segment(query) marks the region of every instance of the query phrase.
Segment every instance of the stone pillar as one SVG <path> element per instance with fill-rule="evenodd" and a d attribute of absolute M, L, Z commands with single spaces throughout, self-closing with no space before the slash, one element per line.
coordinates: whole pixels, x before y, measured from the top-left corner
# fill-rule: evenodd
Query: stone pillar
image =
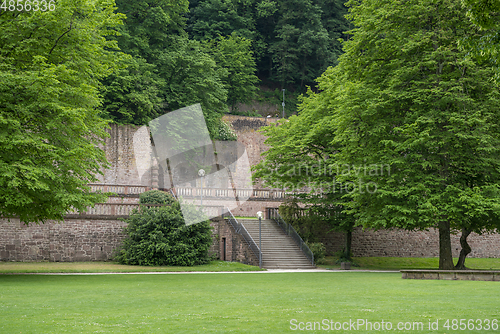
<path fill-rule="evenodd" d="M 151 177 L 151 186 L 153 190 L 158 190 L 158 177 L 159 171 L 158 162 L 155 156 L 152 158 Z"/>

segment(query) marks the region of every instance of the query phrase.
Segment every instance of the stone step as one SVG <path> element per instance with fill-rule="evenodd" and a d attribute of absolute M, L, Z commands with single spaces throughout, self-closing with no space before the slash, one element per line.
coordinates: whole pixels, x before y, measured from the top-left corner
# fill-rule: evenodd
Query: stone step
<path fill-rule="evenodd" d="M 286 235 L 284 231 L 272 220 L 262 220 L 261 225 L 262 264 L 264 268 L 273 269 L 311 269 L 315 268 L 301 250 L 292 238 Z M 242 224 L 255 242 L 259 245 L 259 221 L 244 219 L 237 221 Z"/>
<path fill-rule="evenodd" d="M 311 265 L 288 265 L 280 264 L 282 265 L 264 265 L 263 263 L 263 267 L 267 269 L 316 269 L 316 267 Z"/>

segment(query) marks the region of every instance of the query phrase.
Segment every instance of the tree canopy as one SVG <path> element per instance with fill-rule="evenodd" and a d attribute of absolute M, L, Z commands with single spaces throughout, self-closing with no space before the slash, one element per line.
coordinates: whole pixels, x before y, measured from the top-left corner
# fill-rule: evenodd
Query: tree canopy
<path fill-rule="evenodd" d="M 153 119 L 166 113 L 192 104 L 201 103 L 207 122 L 211 136 L 216 139 L 223 113 L 226 109 L 227 92 L 221 79 L 216 63 L 210 55 L 206 53 L 198 41 L 190 40 L 184 30 L 185 20 L 184 15 L 188 8 L 188 1 L 152 1 L 144 0 L 132 2 L 118 0 L 117 3 L 119 11 L 127 15 L 124 26 L 119 28 L 117 40 L 120 50 L 132 56 L 121 64 L 125 67 L 119 72 L 103 80 L 104 110 L 102 116 L 119 123 L 146 124 Z"/>
<path fill-rule="evenodd" d="M 205 46 L 206 52 L 212 56 L 220 70 L 220 77 L 228 93 L 227 100 L 229 106 L 233 108 L 239 102 L 246 102 L 253 98 L 257 88 L 256 84 L 259 80 L 255 74 L 256 70 L 256 66 L 251 47 L 251 41 L 245 38 L 240 37 L 233 33 L 232 35 L 226 37 L 220 36 L 215 39 L 206 41 Z"/>
<path fill-rule="evenodd" d="M 61 220 L 70 209 L 83 210 L 88 206 L 103 200 L 103 196 L 91 193 L 87 184 L 96 180 L 96 176 L 106 164 L 104 152 L 97 147 L 105 135 L 106 122 L 99 118 L 98 109 L 101 104 L 98 92 L 99 80 L 116 69 L 116 60 L 121 58 L 115 42 L 107 38 L 121 22 L 123 15 L 115 13 L 115 5 L 113 0 L 85 1 L 60 0 L 55 11 L 0 12 L 0 129 L 0 214 L 5 217 L 18 217 L 25 222 L 43 222 L 49 219 Z"/>
<path fill-rule="evenodd" d="M 329 66 L 335 64 L 338 56 L 341 52 L 341 46 L 339 39 L 346 37 L 342 33 L 348 29 L 348 23 L 344 16 L 346 10 L 342 1 L 334 0 L 295 0 L 291 1 L 249 0 L 242 1 L 228 0 L 209 0 L 207 1 L 190 1 L 190 11 L 187 15 L 188 21 L 186 29 L 192 38 L 199 40 L 211 40 L 220 36 L 229 36 L 233 34 L 251 40 L 256 60 L 259 77 L 266 82 L 288 87 L 292 89 L 304 89 L 306 85 L 314 85 L 314 80 Z"/>
<path fill-rule="evenodd" d="M 484 62 L 488 62 L 497 68 L 496 78 L 498 82 L 500 75 L 500 5 L 500 1 L 496 0 L 463 0 L 463 4 L 467 14 L 472 23 L 479 27 L 483 32 L 480 36 L 473 38 L 467 37 L 462 40 L 462 44 L 465 49 L 469 51 L 476 60 Z"/>

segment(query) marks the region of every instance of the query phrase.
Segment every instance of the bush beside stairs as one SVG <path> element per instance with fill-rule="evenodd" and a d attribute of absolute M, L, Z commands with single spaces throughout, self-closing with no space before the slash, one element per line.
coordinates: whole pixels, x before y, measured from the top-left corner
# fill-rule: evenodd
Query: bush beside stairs
<path fill-rule="evenodd" d="M 294 240 L 290 237 L 272 220 L 262 219 L 262 267 L 268 269 L 313 269 L 315 268 L 301 250 Z M 259 219 L 238 219 L 239 223 L 243 224 L 257 245 L 259 245 Z"/>

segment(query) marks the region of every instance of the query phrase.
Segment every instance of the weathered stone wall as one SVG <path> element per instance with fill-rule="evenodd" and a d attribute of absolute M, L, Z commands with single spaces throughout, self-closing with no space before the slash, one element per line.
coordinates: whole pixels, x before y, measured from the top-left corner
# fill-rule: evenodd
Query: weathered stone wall
<path fill-rule="evenodd" d="M 123 230 L 127 223 L 117 220 L 95 219 L 68 219 L 62 223 L 49 222 L 42 225 L 32 224 L 28 226 L 20 223 L 18 219 L 0 219 L 0 261 L 102 261 L 111 260 L 115 249 L 120 245 L 124 237 Z M 357 229 L 353 234 L 352 250 L 354 256 L 432 257 L 439 255 L 438 232 L 434 229 L 427 231 L 412 232 L 401 230 L 364 231 Z M 216 258 L 223 256 L 223 237 L 226 241 L 226 260 L 258 265 L 258 260 L 248 247 L 242 237 L 225 221 L 219 218 L 214 218 L 211 223 L 213 239 L 213 243 L 209 251 Z M 500 258 L 500 234 L 489 234 L 480 236 L 472 233 L 468 240 L 473 252 L 468 257 L 491 258 Z M 325 244 L 328 254 L 332 254 L 342 249 L 344 244 L 344 235 L 340 233 L 324 232 L 319 240 Z M 457 257 L 460 251 L 459 235 L 452 235 L 453 256 Z"/>
<path fill-rule="evenodd" d="M 264 143 L 266 137 L 258 131 L 260 129 L 265 126 L 268 126 L 272 123 L 277 121 L 277 118 L 268 118 L 250 117 L 231 115 L 224 115 L 223 120 L 229 123 L 238 136 L 238 142 L 239 142 L 245 145 L 249 159 L 250 165 L 254 165 L 262 160 L 261 154 L 270 148 Z"/>
<path fill-rule="evenodd" d="M 153 160 L 153 150 L 148 127 L 141 126 L 110 124 L 108 129 L 109 137 L 105 139 L 104 149 L 109 165 L 109 169 L 103 169 L 104 175 L 98 175 L 99 182 L 104 184 L 121 185 L 141 185 L 151 187 L 170 188 L 170 180 L 167 173 Z M 250 165 L 254 165 L 262 159 L 261 154 L 269 148 L 264 144 L 265 138 L 262 134 L 257 132 L 261 127 L 266 126 L 277 120 L 276 118 L 265 118 L 224 115 L 224 121 L 229 122 L 238 135 L 238 141 L 246 147 Z"/>
<path fill-rule="evenodd" d="M 234 261 L 246 264 L 258 266 L 259 264 L 258 258 L 256 256 L 251 250 L 244 239 L 241 235 L 237 234 L 233 227 L 227 222 L 220 219 L 219 228 L 219 240 L 218 244 L 219 246 L 219 258 L 223 259 L 224 249 L 223 250 L 224 244 L 223 239 L 225 239 L 225 261 Z"/>
<path fill-rule="evenodd" d="M 41 225 L 31 224 L 27 225 L 20 223 L 19 219 L 0 219 L 0 261 L 60 261 L 64 262 L 79 261 L 103 261 L 112 259 L 114 249 L 120 245 L 124 237 L 122 230 L 126 223 L 118 220 L 106 220 L 68 219 L 62 223 L 50 222 Z"/>
<path fill-rule="evenodd" d="M 0 261 L 40 261 L 63 262 L 94 261 L 107 261 L 113 259 L 115 249 L 120 246 L 125 236 L 123 229 L 127 224 L 121 220 L 103 219 L 66 219 L 63 223 L 49 222 L 39 225 L 33 224 L 27 225 L 20 223 L 19 219 L 0 219 Z M 219 260 L 221 249 L 220 239 L 226 238 L 226 260 L 251 264 L 255 264 L 255 258 L 242 239 L 223 219 L 216 218 L 211 221 L 213 242 L 208 253 Z"/>
<path fill-rule="evenodd" d="M 353 233 L 352 244 L 352 252 L 354 256 L 405 257 L 437 257 L 439 254 L 439 241 L 438 232 L 435 228 L 428 231 L 408 231 L 395 229 L 378 231 L 368 230 L 363 231 L 359 228 Z M 467 256 L 481 258 L 500 258 L 500 233 L 493 234 L 479 235 L 472 233 L 468 238 L 468 242 L 473 251 Z M 325 244 L 328 254 L 332 254 L 343 249 L 345 235 L 341 233 L 329 232 L 324 232 L 319 240 Z M 460 234 L 451 236 L 453 256 L 458 257 L 461 249 L 459 241 Z"/>
<path fill-rule="evenodd" d="M 44 225 L 24 226 L 14 219 L 9 222 L 3 218 L 0 222 L 0 261 L 90 261 L 111 259 L 113 251 L 121 242 L 123 238 L 122 229 L 126 223 L 116 220 L 68 219 L 62 224 L 50 222 Z M 150 156 L 152 151 L 148 129 L 144 127 L 111 125 L 110 137 L 106 139 L 106 156 L 111 166 L 100 179 L 101 183 L 110 184 L 152 186 L 153 181 Z M 410 232 L 399 230 L 367 231 L 355 230 L 352 247 L 355 256 L 388 256 L 429 257 L 438 256 L 438 231 Z M 276 121 L 276 118 L 253 118 L 240 116 L 226 115 L 223 119 L 230 123 L 238 135 L 238 141 L 245 145 L 250 164 L 254 165 L 262 159 L 261 154 L 269 148 L 264 143 L 265 137 L 257 130 Z M 212 224 L 214 239 L 210 252 L 220 258 L 222 243 L 222 238 L 226 238 L 226 256 L 227 260 L 256 264 L 256 260 L 239 235 L 224 222 L 215 220 Z M 472 249 L 471 257 L 500 257 L 500 234 L 478 236 L 473 234 L 468 239 Z M 279 207 L 280 201 L 262 201 L 249 200 L 233 211 L 234 216 L 255 216 L 257 211 L 265 212 L 267 208 Z M 323 230 L 320 240 L 326 245 L 328 253 L 332 254 L 342 249 L 344 242 L 344 234 L 328 232 Z M 138 196 L 110 197 L 108 203 L 137 203 Z M 460 249 L 458 236 L 452 236 L 453 255 L 457 257 Z M 203 200 L 205 205 L 220 205 L 220 201 Z M 167 184 L 160 168 L 160 187 Z"/>
<path fill-rule="evenodd" d="M 103 169 L 104 175 L 98 175 L 99 182 L 106 184 L 121 185 L 138 185 L 151 186 L 151 163 L 152 151 L 149 131 L 146 126 L 141 127 L 130 125 L 119 125 L 110 123 L 108 131 L 110 136 L 105 139 L 104 149 L 109 165 L 109 169 Z"/>

